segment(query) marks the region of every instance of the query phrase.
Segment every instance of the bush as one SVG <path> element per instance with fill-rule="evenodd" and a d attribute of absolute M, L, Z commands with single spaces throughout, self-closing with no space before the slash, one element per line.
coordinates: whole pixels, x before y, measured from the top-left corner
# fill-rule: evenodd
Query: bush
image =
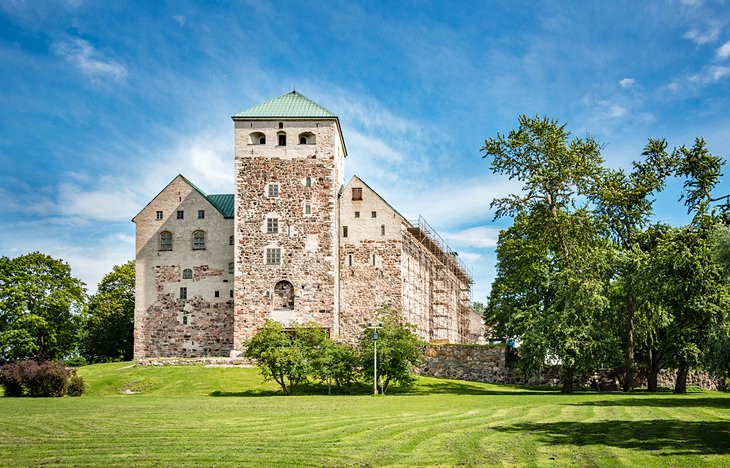
<path fill-rule="evenodd" d="M 82 378 L 78 376 L 75 370 L 73 370 L 67 384 L 66 388 L 66 392 L 68 395 L 73 397 L 80 396 L 84 393 L 85 389 L 85 384 Z"/>
<path fill-rule="evenodd" d="M 39 364 L 31 360 L 26 360 L 4 365 L 0 370 L 0 384 L 5 388 L 5 396 L 14 397 L 26 395 L 37 397 L 60 397 L 67 393 L 73 396 L 80 395 L 84 390 L 84 384 L 82 379 L 75 374 L 77 373 L 66 368 L 63 362 L 57 361 L 49 361 Z"/>

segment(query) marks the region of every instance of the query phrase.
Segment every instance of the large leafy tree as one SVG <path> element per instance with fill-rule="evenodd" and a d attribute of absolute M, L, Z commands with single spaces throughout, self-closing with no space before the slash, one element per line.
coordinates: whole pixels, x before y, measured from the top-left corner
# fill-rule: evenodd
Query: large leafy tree
<path fill-rule="evenodd" d="M 79 334 L 80 318 L 86 294 L 83 282 L 71 276 L 71 270 L 68 264 L 39 252 L 34 252 L 14 258 L 0 257 L 0 360 L 6 361 L 24 358 L 33 358 L 40 361 L 66 358 L 75 351 Z"/>
<path fill-rule="evenodd" d="M 652 318 L 646 314 L 653 309 L 644 302 L 639 292 L 641 277 L 639 271 L 648 254 L 641 249 L 639 240 L 652 215 L 653 195 L 662 190 L 672 169 L 665 140 L 650 139 L 642 152 L 643 160 L 633 163 L 633 169 L 630 173 L 623 170 L 603 169 L 591 185 L 588 196 L 594 205 L 594 211 L 602 220 L 607 234 L 617 247 L 614 262 L 616 284 L 611 290 L 614 296 L 612 302 L 619 307 L 621 312 L 617 317 L 623 332 L 624 365 L 625 369 L 624 390 L 629 392 L 634 386 L 635 337 L 636 331 L 637 313 L 644 313 L 638 323 L 653 323 Z M 643 338 L 650 332 L 643 328 L 640 332 Z"/>
<path fill-rule="evenodd" d="M 497 217 L 511 215 L 515 217 L 515 225 L 501 235 L 497 251 L 498 259 L 497 278 L 490 294 L 489 309 L 491 317 L 499 317 L 497 328 L 520 338 L 526 366 L 538 367 L 550 359 L 558 359 L 563 365 L 563 392 L 571 392 L 574 374 L 592 362 L 603 341 L 595 332 L 607 329 L 598 325 L 605 317 L 607 306 L 606 298 L 608 249 L 604 241 L 598 237 L 595 221 L 585 208 L 576 208 L 577 197 L 587 194 L 591 183 L 599 174 L 602 161 L 599 144 L 589 136 L 585 138 L 572 137 L 563 124 L 548 118 L 523 116 L 519 118 L 519 129 L 487 139 L 482 149 L 491 160 L 492 171 L 522 182 L 522 191 L 492 202 Z"/>
<path fill-rule="evenodd" d="M 111 272 L 104 276 L 98 286 L 97 293 L 90 298 L 84 328 L 84 333 L 82 341 L 82 355 L 91 362 L 100 362 L 132 359 L 133 353 L 133 340 L 135 293 L 135 261 L 129 261 L 121 265 L 114 266 Z"/>

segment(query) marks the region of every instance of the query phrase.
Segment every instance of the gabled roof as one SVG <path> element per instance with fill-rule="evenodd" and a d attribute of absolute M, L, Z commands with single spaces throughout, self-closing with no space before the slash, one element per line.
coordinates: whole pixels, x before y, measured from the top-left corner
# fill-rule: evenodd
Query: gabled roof
<path fill-rule="evenodd" d="M 402 222 L 404 222 L 408 227 L 412 227 L 412 225 L 408 219 L 406 218 L 386 200 L 382 196 L 369 186 L 369 185 L 356 175 L 353 176 L 348 184 L 340 189 L 339 194 L 337 194 L 341 196 L 345 189 L 347 187 L 351 186 L 354 181 L 358 181 L 374 194 L 387 206 L 397 215 L 401 218 Z"/>
<path fill-rule="evenodd" d="M 209 195 L 207 194 L 188 179 L 179 173 L 175 178 L 162 189 L 140 212 L 144 211 L 149 205 L 177 179 L 179 178 L 189 185 L 195 190 L 214 207 L 217 209 L 224 218 L 233 218 L 234 210 L 234 194 L 219 194 Z M 139 213 L 131 220 L 134 222 Z"/>
<path fill-rule="evenodd" d="M 245 117 L 262 118 L 336 118 L 336 115 L 310 99 L 295 91 L 291 92 L 249 108 L 233 116 L 233 118 Z"/>

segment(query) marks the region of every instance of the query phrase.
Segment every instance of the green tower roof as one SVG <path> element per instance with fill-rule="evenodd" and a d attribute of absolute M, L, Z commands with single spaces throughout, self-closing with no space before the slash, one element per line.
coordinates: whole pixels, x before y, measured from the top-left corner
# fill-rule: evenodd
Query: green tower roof
<path fill-rule="evenodd" d="M 298 92 L 294 91 L 249 108 L 233 116 L 234 118 L 241 117 L 264 118 L 285 118 L 289 117 L 308 118 L 336 118 L 336 115 Z"/>

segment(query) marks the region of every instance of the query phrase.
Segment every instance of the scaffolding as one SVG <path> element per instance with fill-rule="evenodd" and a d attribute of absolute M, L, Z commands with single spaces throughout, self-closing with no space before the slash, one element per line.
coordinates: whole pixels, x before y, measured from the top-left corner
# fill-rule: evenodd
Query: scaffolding
<path fill-rule="evenodd" d="M 450 271 L 461 281 L 469 285 L 473 284 L 473 277 L 471 269 L 468 268 L 458 256 L 456 252 L 451 249 L 447 243 L 426 221 L 420 214 L 418 219 L 410 222 L 411 226 L 407 230 L 423 245 Z"/>

